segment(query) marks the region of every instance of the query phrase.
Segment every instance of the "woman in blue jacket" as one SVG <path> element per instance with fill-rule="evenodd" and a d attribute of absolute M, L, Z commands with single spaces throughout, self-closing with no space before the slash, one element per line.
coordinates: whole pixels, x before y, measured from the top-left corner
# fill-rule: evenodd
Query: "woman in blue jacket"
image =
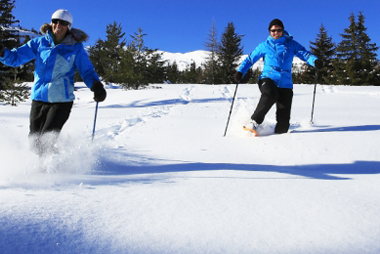
<path fill-rule="evenodd" d="M 34 83 L 32 89 L 31 95 L 32 103 L 30 114 L 30 131 L 29 135 L 31 143 L 31 148 L 40 155 L 45 153 L 54 152 L 54 145 L 63 126 L 69 117 L 74 99 L 74 78 L 75 70 L 78 70 L 85 83 L 94 93 L 94 100 L 98 102 L 103 101 L 106 97 L 106 92 L 83 46 L 82 42 L 86 41 L 89 37 L 82 31 L 72 27 L 73 18 L 67 10 L 57 10 L 52 16 L 51 24 L 45 24 L 40 28 L 44 36 L 33 39 L 22 46 L 13 50 L 9 50 L 0 45 L 0 61 L 6 65 L 16 67 L 35 59 Z M 48 133 L 53 135 L 44 135 Z"/>
<path fill-rule="evenodd" d="M 321 64 L 319 60 L 302 46 L 298 42 L 294 41 L 292 36 L 285 30 L 282 21 L 278 19 L 275 19 L 270 22 L 268 29 L 270 34 L 266 41 L 260 43 L 258 47 L 242 62 L 235 75 L 235 80 L 238 84 L 244 75 L 255 62 L 262 58 L 264 61 L 264 66 L 258 82 L 259 88 L 261 93 L 261 97 L 256 109 L 251 117 L 251 127 L 255 132 L 257 128 L 264 120 L 265 116 L 275 103 L 277 108 L 276 113 L 276 117 L 277 123 L 275 129 L 275 133 L 286 133 L 289 128 L 290 114 L 293 94 L 292 71 L 291 73 L 293 57 L 296 56 L 310 65 L 318 68 Z"/>

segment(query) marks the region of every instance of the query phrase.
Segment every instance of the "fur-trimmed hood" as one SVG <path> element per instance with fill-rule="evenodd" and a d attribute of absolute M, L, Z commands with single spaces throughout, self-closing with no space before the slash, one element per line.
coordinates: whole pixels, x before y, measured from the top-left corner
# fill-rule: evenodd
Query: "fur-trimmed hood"
<path fill-rule="evenodd" d="M 62 43 L 66 44 L 70 44 L 81 43 L 87 41 L 89 37 L 88 36 L 85 32 L 77 28 L 71 28 L 67 33 L 67 34 L 65 38 Z M 40 30 L 42 34 L 46 34 L 48 31 L 52 31 L 52 28 L 50 24 L 46 23 L 41 26 Z"/>

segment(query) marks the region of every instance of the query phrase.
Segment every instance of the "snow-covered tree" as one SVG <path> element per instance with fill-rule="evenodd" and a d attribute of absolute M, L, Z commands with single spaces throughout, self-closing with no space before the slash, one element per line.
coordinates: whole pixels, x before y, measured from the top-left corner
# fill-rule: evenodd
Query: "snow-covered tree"
<path fill-rule="evenodd" d="M 0 90 L 0 100 L 5 102 L 5 104 L 8 104 L 12 106 L 17 106 L 19 103 L 24 101 L 29 98 L 29 93 L 28 88 L 18 77 L 18 68 L 13 68 L 10 70 L 12 77 L 13 75 L 13 79 L 9 77 L 6 77 L 3 82 L 4 88 L 3 90 Z"/>

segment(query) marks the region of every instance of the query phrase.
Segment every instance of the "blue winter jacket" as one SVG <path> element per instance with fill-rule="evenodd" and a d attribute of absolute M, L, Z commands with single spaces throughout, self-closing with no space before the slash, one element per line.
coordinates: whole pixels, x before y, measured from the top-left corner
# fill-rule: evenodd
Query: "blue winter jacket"
<path fill-rule="evenodd" d="M 238 69 L 238 72 L 246 73 L 251 66 L 261 58 L 264 60 L 264 67 L 259 79 L 268 78 L 272 79 L 276 83 L 277 87 L 293 89 L 292 74 L 292 67 L 293 57 L 296 56 L 310 65 L 314 67 L 314 61 L 318 58 L 313 55 L 297 42 L 293 40 L 293 37 L 286 31 L 284 31 L 284 35 L 278 39 L 274 39 L 273 37 L 269 36 L 266 41 L 260 43 L 258 47 L 243 61 Z"/>
<path fill-rule="evenodd" d="M 34 83 L 31 95 L 31 100 L 53 103 L 70 102 L 75 99 L 74 93 L 74 76 L 76 68 L 87 86 L 91 88 L 95 80 L 100 81 L 88 56 L 83 46 L 82 42 L 88 38 L 84 32 L 73 27 L 70 32 L 60 44 L 55 45 L 51 32 L 50 25 L 46 24 L 41 27 L 41 31 L 46 32 L 45 36 L 32 39 L 21 47 L 11 50 L 5 49 L 3 57 L 0 57 L 0 61 L 6 65 L 16 67 L 35 59 Z"/>

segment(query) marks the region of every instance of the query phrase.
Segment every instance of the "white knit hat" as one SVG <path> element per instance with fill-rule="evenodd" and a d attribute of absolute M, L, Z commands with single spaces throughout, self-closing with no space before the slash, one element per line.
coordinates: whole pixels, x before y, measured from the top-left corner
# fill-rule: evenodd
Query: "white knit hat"
<path fill-rule="evenodd" d="M 51 19 L 58 19 L 69 22 L 68 28 L 71 29 L 72 23 L 73 23 L 73 19 L 72 16 L 68 10 L 60 9 L 53 13 L 53 14 Z"/>

